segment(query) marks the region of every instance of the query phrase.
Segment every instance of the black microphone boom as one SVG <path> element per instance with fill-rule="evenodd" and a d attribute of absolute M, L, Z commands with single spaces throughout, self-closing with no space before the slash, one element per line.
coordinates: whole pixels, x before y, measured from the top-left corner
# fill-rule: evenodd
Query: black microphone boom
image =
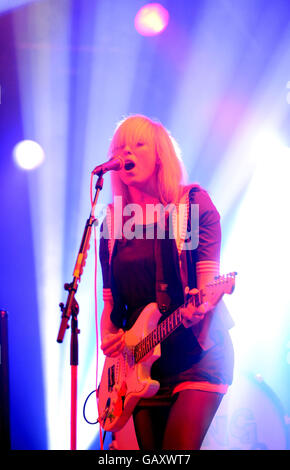
<path fill-rule="evenodd" d="M 117 171 L 121 170 L 124 166 L 124 162 L 122 158 L 118 156 L 96 167 L 95 168 L 92 173 L 99 176 L 100 175 L 112 170 Z"/>

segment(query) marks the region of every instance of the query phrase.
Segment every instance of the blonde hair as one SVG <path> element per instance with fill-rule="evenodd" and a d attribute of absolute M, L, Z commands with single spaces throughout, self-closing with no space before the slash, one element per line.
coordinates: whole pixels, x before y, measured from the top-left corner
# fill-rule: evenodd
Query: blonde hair
<path fill-rule="evenodd" d="M 154 144 L 157 160 L 156 168 L 157 174 L 157 180 L 159 199 L 162 204 L 174 203 L 178 202 L 184 187 L 186 176 L 186 172 L 181 157 L 181 153 L 178 144 L 162 124 L 143 115 L 137 114 L 124 118 L 117 126 L 109 148 L 109 158 L 117 154 L 119 147 L 126 144 L 136 144 L 140 138 L 145 138 Z M 122 196 L 125 204 L 129 202 L 127 186 L 120 179 L 118 172 L 111 172 L 111 179 L 113 196 Z"/>

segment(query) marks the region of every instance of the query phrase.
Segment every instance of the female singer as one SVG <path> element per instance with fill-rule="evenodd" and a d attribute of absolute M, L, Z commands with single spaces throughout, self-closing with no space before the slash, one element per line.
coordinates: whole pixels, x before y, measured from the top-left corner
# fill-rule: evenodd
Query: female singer
<path fill-rule="evenodd" d="M 103 224 L 103 235 L 100 240 L 100 255 L 103 277 L 104 307 L 101 320 L 101 348 L 106 356 L 116 357 L 123 350 L 125 330 L 130 329 L 147 304 L 157 302 L 164 316 L 183 305 L 187 295 L 194 293 L 213 280 L 219 273 L 219 266 L 221 235 L 219 214 L 206 191 L 196 184 L 185 184 L 185 173 L 177 144 L 166 129 L 159 123 L 141 115 L 133 115 L 123 120 L 116 128 L 109 150 L 109 157 L 120 156 L 133 168 L 127 170 L 125 165 L 119 172 L 112 172 L 113 203 Z M 222 301 L 216 306 L 205 302 L 197 308 L 190 304 L 182 309 L 183 324 L 161 343 L 161 356 L 152 366 L 151 377 L 160 383 L 160 389 L 154 397 L 140 400 L 133 414 L 136 436 L 141 450 L 191 450 L 200 449 L 206 433 L 222 399 L 232 381 L 233 367 L 233 348 L 228 330 L 233 324 Z M 166 217 L 160 208 L 169 208 Z"/>

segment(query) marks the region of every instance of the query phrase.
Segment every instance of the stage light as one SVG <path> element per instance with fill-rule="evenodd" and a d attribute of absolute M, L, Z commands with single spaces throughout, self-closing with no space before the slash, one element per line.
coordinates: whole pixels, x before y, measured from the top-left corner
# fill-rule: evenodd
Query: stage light
<path fill-rule="evenodd" d="M 289 351 L 287 351 L 286 358 L 286 363 L 290 365 L 290 341 L 288 341 L 286 346 Z"/>
<path fill-rule="evenodd" d="M 34 2 L 34 3 L 42 1 L 43 0 L 2 0 L 1 3 L 0 8 L 0 12 L 2 13 L 6 11 L 15 9 L 30 3 Z"/>
<path fill-rule="evenodd" d="M 290 103 L 290 91 L 288 91 L 286 96 L 286 100 L 289 105 Z M 290 90 L 290 80 L 289 80 L 286 85 L 287 90 Z"/>
<path fill-rule="evenodd" d="M 157 3 L 151 3 L 144 6 L 140 9 L 136 15 L 135 20 L 135 28 L 141 35 L 146 36 L 152 36 L 160 34 L 167 27 L 169 19 L 169 14 L 167 10 L 161 5 Z"/>
<path fill-rule="evenodd" d="M 13 156 L 16 163 L 19 167 L 25 170 L 32 170 L 36 168 L 42 164 L 44 160 L 45 156 L 44 152 L 41 146 L 37 142 L 30 140 L 24 140 L 15 145 L 13 152 Z"/>
<path fill-rule="evenodd" d="M 267 382 L 273 385 L 279 383 L 279 377 L 280 370 L 276 367 L 275 360 L 280 350 L 281 337 L 287 325 L 287 315 L 289 302 L 287 294 L 287 267 L 290 261 L 290 251 L 288 247 L 288 242 L 290 234 L 290 224 L 287 217 L 289 196 L 288 179 L 290 168 L 290 150 L 275 132 L 266 129 L 253 139 L 253 148 L 249 149 L 253 154 L 256 160 L 256 165 L 244 196 L 237 211 L 230 231 L 229 238 L 222 254 L 222 259 L 226 266 L 234 265 L 239 274 L 235 294 L 232 298 L 227 297 L 226 302 L 237 321 L 238 327 L 232 333 L 235 343 L 236 356 L 241 362 L 244 369 L 254 372 L 258 369 Z M 279 295 L 271 294 L 279 291 Z M 275 321 L 273 321 L 273 311 L 275 316 Z"/>

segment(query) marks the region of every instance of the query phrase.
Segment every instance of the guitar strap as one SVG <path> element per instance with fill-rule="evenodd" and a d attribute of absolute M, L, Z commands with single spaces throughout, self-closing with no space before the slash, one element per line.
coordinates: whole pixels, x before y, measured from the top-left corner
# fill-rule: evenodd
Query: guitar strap
<path fill-rule="evenodd" d="M 162 239 L 158 239 L 156 235 L 154 246 L 155 257 L 156 269 L 156 300 L 160 311 L 163 315 L 168 311 L 171 303 L 171 299 L 168 292 L 168 283 L 164 274 L 164 269 L 162 253 L 162 247 L 161 245 Z"/>
<path fill-rule="evenodd" d="M 170 311 L 183 303 L 184 299 L 183 290 L 178 264 L 178 255 L 176 247 L 175 239 L 171 239 L 169 236 L 168 218 L 166 219 L 165 234 L 165 238 L 159 238 L 155 236 L 154 248 L 156 269 L 156 300 L 159 309 L 162 314 L 166 314 Z"/>
<path fill-rule="evenodd" d="M 195 261 L 190 258 L 192 250 L 182 250 L 185 239 L 188 226 L 189 209 L 190 205 L 189 200 L 189 191 L 184 194 L 181 200 L 179 211 L 179 220 L 173 215 L 165 218 L 165 239 L 155 239 L 156 284 L 156 299 L 160 312 L 164 314 L 174 307 L 176 308 L 184 303 L 184 288 L 188 285 L 192 287 L 188 279 L 188 263 Z M 172 231 L 175 235 L 175 239 L 167 238 Z M 192 185 L 193 189 L 197 185 Z M 172 222 L 173 225 L 169 227 Z"/>

